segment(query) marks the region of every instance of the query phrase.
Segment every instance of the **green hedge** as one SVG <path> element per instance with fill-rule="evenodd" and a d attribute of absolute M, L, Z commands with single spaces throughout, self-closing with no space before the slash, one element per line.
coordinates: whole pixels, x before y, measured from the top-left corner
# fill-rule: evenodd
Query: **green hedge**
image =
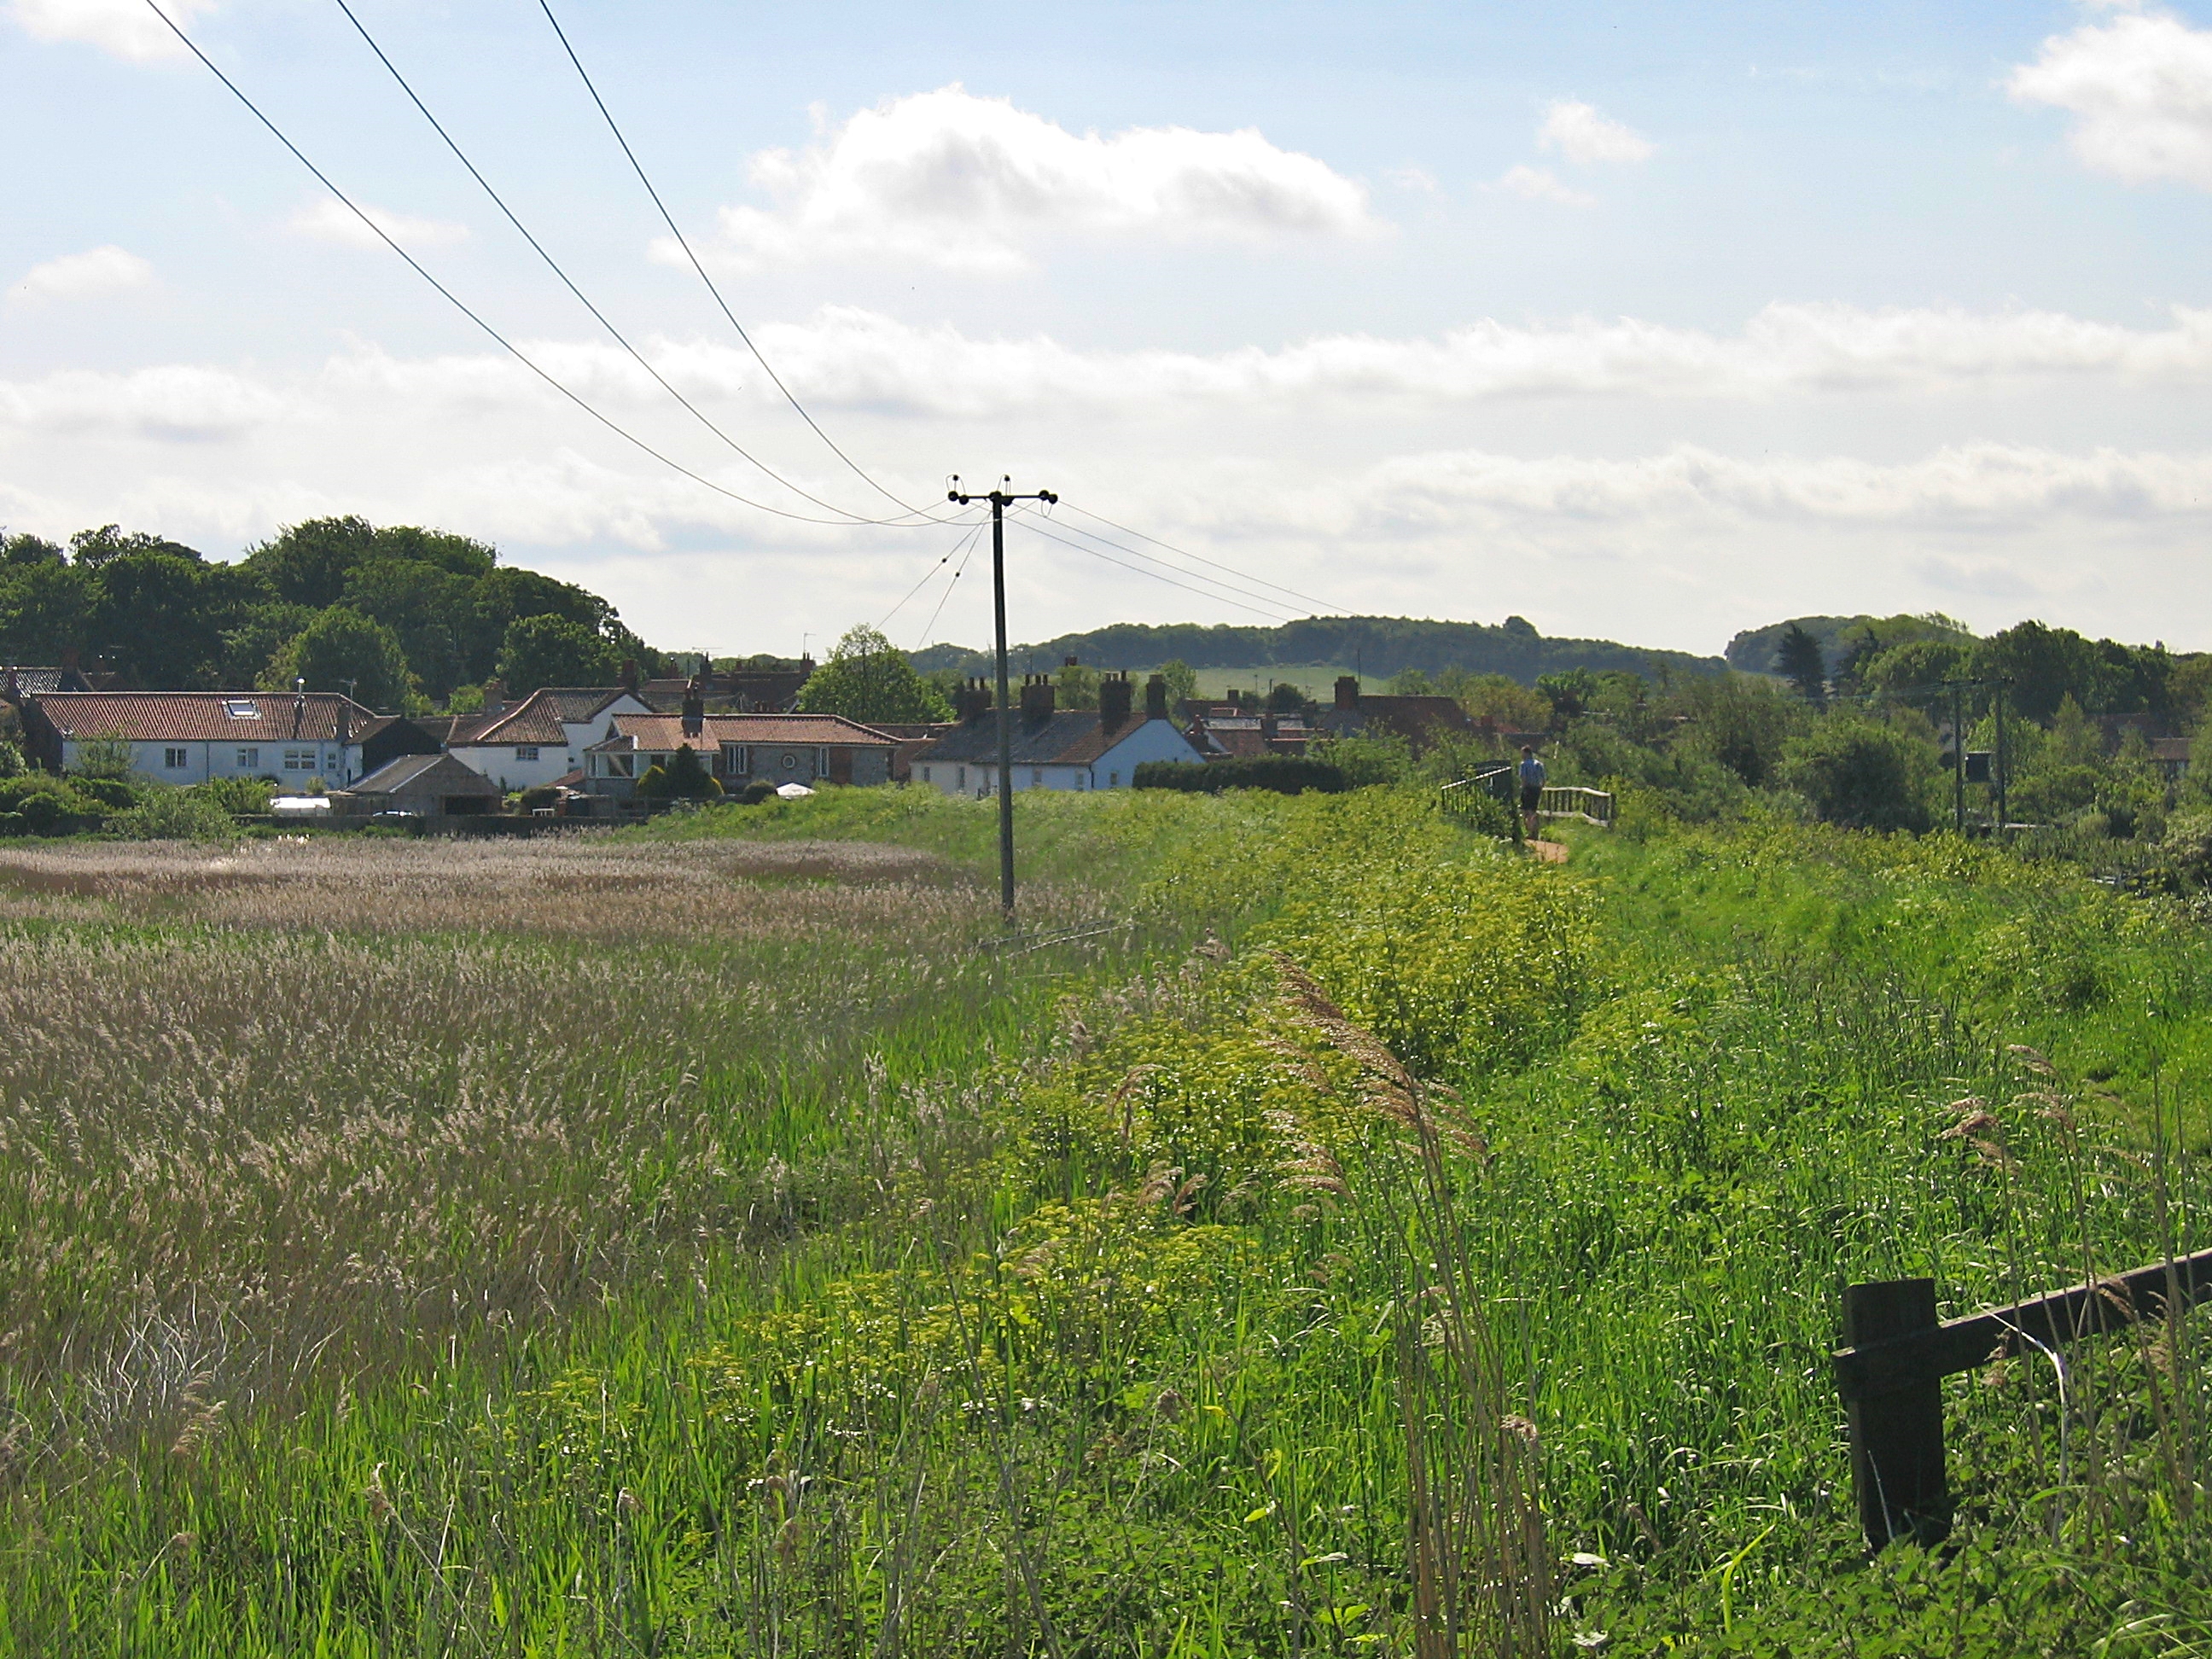
<path fill-rule="evenodd" d="M 1135 768 L 1133 782 L 1138 789 L 1165 789 L 1192 793 L 1218 793 L 1229 789 L 1263 789 L 1290 795 L 1308 792 L 1340 793 L 1349 787 L 1342 769 L 1329 763 L 1305 757 L 1264 756 L 1232 758 L 1206 763 L 1148 762 Z"/>

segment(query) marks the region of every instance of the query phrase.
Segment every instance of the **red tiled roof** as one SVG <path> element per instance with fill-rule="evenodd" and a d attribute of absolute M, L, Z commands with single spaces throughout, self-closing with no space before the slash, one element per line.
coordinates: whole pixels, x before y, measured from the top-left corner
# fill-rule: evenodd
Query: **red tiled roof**
<path fill-rule="evenodd" d="M 792 744 L 806 745 L 894 747 L 896 741 L 887 734 L 839 716 L 817 714 L 711 714 L 704 715 L 700 735 L 686 736 L 681 714 L 614 714 L 607 716 L 608 725 L 633 748 L 644 752 L 672 752 L 687 744 L 702 754 L 726 743 L 752 744 Z"/>
<path fill-rule="evenodd" d="M 212 692 L 117 693 L 52 693 L 40 697 L 35 706 L 42 717 L 67 736 L 77 738 L 112 736 L 131 741 L 334 741 L 342 708 L 351 742 L 379 720 L 373 711 L 338 694 L 308 694 L 302 701 L 291 693 Z"/>
<path fill-rule="evenodd" d="M 483 717 L 448 738 L 448 746 L 532 744 L 559 746 L 567 741 L 563 722 L 584 722 L 628 692 L 618 688 L 542 688 L 496 716 Z"/>

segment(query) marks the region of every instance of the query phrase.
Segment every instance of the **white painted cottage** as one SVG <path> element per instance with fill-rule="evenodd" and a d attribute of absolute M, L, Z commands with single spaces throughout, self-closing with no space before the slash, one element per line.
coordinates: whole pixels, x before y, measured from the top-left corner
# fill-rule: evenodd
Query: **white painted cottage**
<path fill-rule="evenodd" d="M 511 707 L 472 718 L 447 738 L 447 751 L 509 793 L 555 783 L 576 775 L 572 781 L 580 787 L 586 750 L 605 732 L 609 716 L 652 714 L 657 711 L 634 692 L 622 688 L 541 688 Z"/>
<path fill-rule="evenodd" d="M 1165 684 L 1158 675 L 1147 684 L 1146 712 L 1140 717 L 1133 711 L 1133 684 L 1124 676 L 1111 676 L 1100 682 L 1100 709 L 1058 711 L 1054 689 L 1048 675 L 1026 678 L 1012 724 L 1011 788 L 1085 791 L 1133 787 L 1136 766 L 1149 761 L 1200 763 L 1205 757 L 1168 717 Z M 911 757 L 911 781 L 947 794 L 990 795 L 999 788 L 998 722 L 987 700 L 964 690 L 959 706 L 960 723 Z"/>

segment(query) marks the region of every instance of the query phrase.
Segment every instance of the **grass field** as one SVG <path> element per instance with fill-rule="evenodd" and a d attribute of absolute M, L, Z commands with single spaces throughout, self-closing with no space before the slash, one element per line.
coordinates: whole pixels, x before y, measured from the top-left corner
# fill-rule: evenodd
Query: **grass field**
<path fill-rule="evenodd" d="M 0 1645 L 19 1654 L 1168 1655 L 1631 1652 L 2190 1654 L 2212 1646 L 2201 1487 L 2212 1395 L 2188 1324 L 1950 1383 L 1955 1548 L 1863 1558 L 1826 1359 L 1843 1283 L 1929 1272 L 1954 1312 L 2201 1246 L 2212 988 L 2202 928 L 2182 912 L 1977 848 L 1777 826 L 1579 840 L 1565 868 L 1524 864 L 1401 796 L 1025 798 L 1024 917 L 1036 928 L 1115 923 L 1068 944 L 994 951 L 988 804 L 858 790 L 678 817 L 623 835 L 488 847 L 319 839 L 213 851 L 82 842 L 0 854 L 7 1041 L 0 1046 Z"/>

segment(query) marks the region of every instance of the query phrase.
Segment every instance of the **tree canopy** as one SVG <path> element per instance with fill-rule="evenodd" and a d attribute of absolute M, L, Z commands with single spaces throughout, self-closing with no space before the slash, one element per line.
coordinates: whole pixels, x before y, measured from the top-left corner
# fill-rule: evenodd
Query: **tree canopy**
<path fill-rule="evenodd" d="M 517 619 L 507 626 L 498 659 L 498 674 L 511 695 L 522 695 L 546 686 L 586 686 L 611 684 L 621 668 L 613 644 L 583 623 L 554 614 L 538 614 Z"/>
<path fill-rule="evenodd" d="M 910 659 L 878 629 L 859 624 L 848 631 L 801 690 L 796 703 L 800 712 L 838 714 L 863 722 L 923 723 L 951 720 L 951 709 L 941 692 L 916 672 Z"/>

